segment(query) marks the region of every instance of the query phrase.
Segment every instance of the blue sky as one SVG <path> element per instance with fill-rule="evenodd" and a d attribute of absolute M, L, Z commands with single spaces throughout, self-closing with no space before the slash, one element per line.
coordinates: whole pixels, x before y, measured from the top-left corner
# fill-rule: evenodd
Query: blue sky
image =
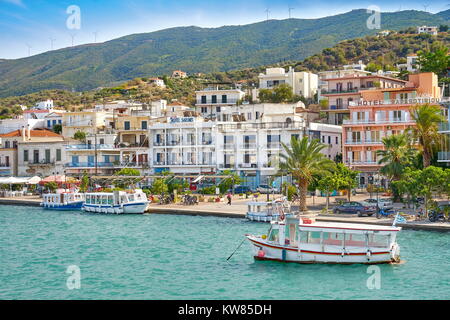
<path fill-rule="evenodd" d="M 202 27 L 217 27 L 225 25 L 241 25 L 260 21 L 266 19 L 266 9 L 270 10 L 269 19 L 285 19 L 289 17 L 288 7 L 295 8 L 290 12 L 293 18 L 316 18 L 346 12 L 354 9 L 367 8 L 371 5 L 377 5 L 383 11 L 393 11 L 410 9 L 425 10 L 434 13 L 450 8 L 450 0 L 373 0 L 369 1 L 359 0 L 317 0 L 313 1 L 297 0 L 177 0 L 71 0 L 67 1 L 53 0 L 0 0 L 0 58 L 13 59 L 37 54 L 50 50 L 52 45 L 56 49 L 70 46 L 73 38 L 75 45 L 94 42 L 96 33 L 98 42 L 102 42 L 133 33 L 149 32 L 171 27 L 195 25 Z M 81 11 L 81 28 L 77 30 L 69 30 L 65 24 L 69 16 L 66 11 L 70 5 L 77 5 Z"/>

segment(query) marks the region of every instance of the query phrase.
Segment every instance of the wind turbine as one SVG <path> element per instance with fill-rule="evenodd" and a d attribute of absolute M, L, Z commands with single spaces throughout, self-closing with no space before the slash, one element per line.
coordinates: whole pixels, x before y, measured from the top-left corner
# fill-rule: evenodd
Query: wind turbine
<path fill-rule="evenodd" d="M 51 38 L 49 38 L 51 45 L 51 50 L 53 50 L 54 46 L 55 45 L 53 45 L 56 40 L 57 39 Z"/>
<path fill-rule="evenodd" d="M 31 50 L 32 46 L 27 43 L 26 45 L 28 48 L 28 57 L 32 56 L 31 55 Z"/>
<path fill-rule="evenodd" d="M 72 39 L 72 48 L 74 45 L 74 39 L 76 35 L 77 34 L 72 34 L 70 35 Z"/>
<path fill-rule="evenodd" d="M 98 31 L 94 31 L 96 32 L 93 32 L 94 36 L 94 43 L 98 42 L 97 41 L 97 39 Z"/>
<path fill-rule="evenodd" d="M 270 10 L 267 8 L 265 11 L 267 15 L 267 22 L 269 20 L 269 16 Z"/>
<path fill-rule="evenodd" d="M 289 19 L 291 19 L 291 11 L 295 9 L 295 8 L 288 7 L 290 8 L 288 8 L 289 14 Z"/>
<path fill-rule="evenodd" d="M 429 8 L 429 4 L 424 4 L 423 6 L 426 13 L 427 11 L 428 6 Z"/>

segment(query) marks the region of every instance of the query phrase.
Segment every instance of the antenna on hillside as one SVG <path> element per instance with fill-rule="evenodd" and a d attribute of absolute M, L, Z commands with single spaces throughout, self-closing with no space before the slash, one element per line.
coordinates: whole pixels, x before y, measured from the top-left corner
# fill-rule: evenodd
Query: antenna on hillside
<path fill-rule="evenodd" d="M 399 12 L 400 10 L 401 12 L 402 6 L 401 4 L 398 10 Z"/>
<path fill-rule="evenodd" d="M 288 7 L 290 8 L 288 8 L 289 14 L 289 19 L 291 19 L 291 11 L 295 9 L 295 8 Z"/>
<path fill-rule="evenodd" d="M 32 56 L 31 55 L 31 50 L 32 46 L 28 44 L 25 45 L 28 47 L 28 57 Z"/>
<path fill-rule="evenodd" d="M 427 11 L 428 6 L 429 8 L 429 4 L 424 4 L 423 6 L 426 13 Z"/>
<path fill-rule="evenodd" d="M 97 41 L 97 39 L 98 31 L 94 31 L 96 32 L 93 32 L 94 36 L 94 43 L 98 42 Z"/>
<path fill-rule="evenodd" d="M 77 34 L 71 34 L 72 44 L 72 48 L 74 45 L 74 39 L 76 35 Z"/>
<path fill-rule="evenodd" d="M 265 10 L 267 17 L 267 22 L 269 19 L 269 15 L 270 11 L 268 8 Z"/>
<path fill-rule="evenodd" d="M 53 50 L 54 46 L 54 42 L 57 40 L 53 38 L 49 38 L 51 46 L 51 50 Z"/>

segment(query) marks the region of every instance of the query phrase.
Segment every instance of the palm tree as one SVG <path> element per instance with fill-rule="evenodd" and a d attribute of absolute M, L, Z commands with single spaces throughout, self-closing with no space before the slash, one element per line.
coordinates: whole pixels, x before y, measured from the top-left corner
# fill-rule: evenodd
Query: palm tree
<path fill-rule="evenodd" d="M 400 134 L 388 136 L 383 138 L 382 141 L 384 145 L 384 150 L 378 150 L 377 155 L 381 157 L 378 164 L 385 164 L 383 168 L 379 171 L 383 174 L 387 176 L 392 180 L 399 180 L 401 177 L 406 166 L 411 164 L 413 162 L 416 155 L 416 151 L 411 145 L 411 138 L 408 134 L 404 133 L 405 134 Z"/>
<path fill-rule="evenodd" d="M 438 124 L 444 121 L 444 117 L 442 116 L 440 107 L 436 105 L 423 104 L 425 105 L 417 105 L 411 108 L 411 117 L 416 122 L 416 126 L 411 129 L 413 136 L 413 138 L 417 140 L 422 151 L 424 168 L 430 166 L 434 149 L 439 146 L 441 140 L 438 131 Z"/>
<path fill-rule="evenodd" d="M 304 137 L 300 140 L 293 136 L 291 139 L 291 148 L 282 143 L 285 153 L 280 154 L 281 161 L 280 164 L 280 168 L 292 174 L 298 181 L 300 192 L 300 211 L 304 212 L 307 211 L 306 200 L 307 190 L 309 185 L 313 180 L 313 175 L 322 175 L 332 170 L 335 166 L 334 162 L 326 158 L 320 151 L 326 147 L 317 140 L 309 141 L 308 137 Z"/>

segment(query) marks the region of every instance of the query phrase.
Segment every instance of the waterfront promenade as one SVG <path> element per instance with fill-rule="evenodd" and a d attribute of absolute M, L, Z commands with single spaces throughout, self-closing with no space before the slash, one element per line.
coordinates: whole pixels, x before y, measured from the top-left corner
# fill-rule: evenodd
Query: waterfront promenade
<path fill-rule="evenodd" d="M 189 206 L 182 205 L 181 203 L 165 205 L 153 204 L 149 206 L 148 213 L 153 214 L 168 214 L 224 217 L 244 219 L 247 209 L 247 203 L 252 199 L 233 199 L 232 205 L 227 205 L 226 202 L 201 202 L 199 205 Z M 307 216 L 314 217 L 317 221 L 340 222 L 349 222 L 367 224 L 392 225 L 392 218 L 360 217 L 354 215 L 342 214 L 323 214 L 320 209 L 324 206 L 325 198 L 320 197 L 316 197 L 313 205 L 313 199 L 308 197 L 308 206 L 310 209 Z M 428 221 L 417 221 L 411 220 L 404 224 L 398 224 L 405 229 L 441 231 L 450 231 L 450 223 L 446 222 L 438 222 L 432 223 Z M 24 196 L 19 198 L 0 198 L 0 205 L 8 205 L 39 206 L 41 199 L 37 196 Z M 351 198 L 356 201 L 368 198 L 367 195 L 356 195 Z M 412 212 L 402 208 L 400 204 L 396 204 L 395 209 L 402 212 L 410 213 Z M 257 201 L 265 201 L 267 196 L 261 195 Z M 334 200 L 332 198 L 330 208 L 333 207 Z"/>

